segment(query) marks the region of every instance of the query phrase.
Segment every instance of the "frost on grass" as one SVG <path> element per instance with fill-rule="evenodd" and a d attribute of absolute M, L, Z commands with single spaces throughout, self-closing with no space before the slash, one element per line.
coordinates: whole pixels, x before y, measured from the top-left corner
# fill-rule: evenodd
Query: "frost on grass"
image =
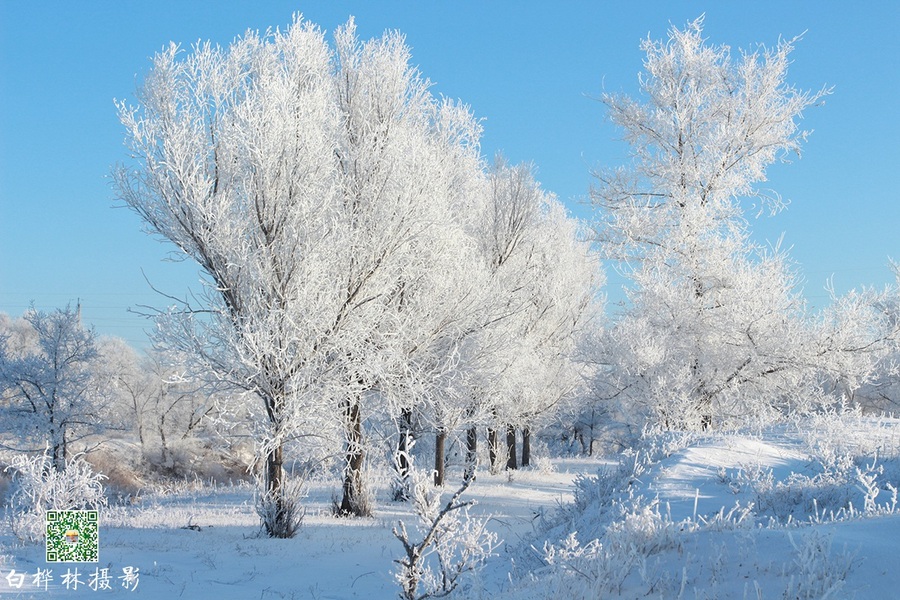
<path fill-rule="evenodd" d="M 276 493 L 264 485 L 262 478 L 258 477 L 255 495 L 255 509 L 261 520 L 262 528 L 270 537 L 279 538 L 293 538 L 297 533 L 302 523 L 305 513 L 302 501 L 306 494 L 306 478 L 302 476 L 290 476 L 283 480 L 280 490 Z"/>
<path fill-rule="evenodd" d="M 509 597 L 540 598 L 633 598 L 637 597 L 694 598 L 826 598 L 851 597 L 855 592 L 847 580 L 861 562 L 856 547 L 832 543 L 836 534 L 866 518 L 882 518 L 897 514 L 897 451 L 890 442 L 896 422 L 874 425 L 871 420 L 820 421 L 816 418 L 796 423 L 796 430 L 784 425 L 754 434 L 647 434 L 634 450 L 621 455 L 619 467 L 576 479 L 575 501 L 544 521 L 544 529 L 532 546 L 544 563 L 529 569 L 521 583 L 511 586 Z M 760 452 L 755 467 L 717 468 L 713 464 L 752 448 Z M 690 472 L 691 498 L 673 485 Z M 785 456 L 799 457 L 786 463 Z M 817 445 L 806 443 L 816 437 Z"/>

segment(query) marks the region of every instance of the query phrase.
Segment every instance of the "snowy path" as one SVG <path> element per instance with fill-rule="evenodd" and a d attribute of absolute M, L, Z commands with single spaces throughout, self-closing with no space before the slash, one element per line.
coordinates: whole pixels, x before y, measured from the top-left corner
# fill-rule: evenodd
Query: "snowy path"
<path fill-rule="evenodd" d="M 772 470 L 775 480 L 783 480 L 792 472 L 803 472 L 809 460 L 808 456 L 797 448 L 796 442 L 738 436 L 731 436 L 717 440 L 705 440 L 675 453 L 661 462 L 651 475 L 646 487 L 651 495 L 659 495 L 660 499 L 668 504 L 673 520 L 678 521 L 694 516 L 696 503 L 696 516 L 709 516 L 719 512 L 723 507 L 728 511 L 739 499 L 744 505 L 748 501 L 736 493 L 727 480 L 723 481 L 722 474 L 751 469 Z"/>

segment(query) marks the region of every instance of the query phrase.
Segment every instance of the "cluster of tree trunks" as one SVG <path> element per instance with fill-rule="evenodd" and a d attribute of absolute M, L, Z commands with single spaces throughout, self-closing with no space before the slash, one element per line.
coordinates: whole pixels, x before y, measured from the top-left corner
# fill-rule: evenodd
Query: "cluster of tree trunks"
<path fill-rule="evenodd" d="M 491 472 L 498 473 L 505 467 L 506 470 L 513 470 L 531 465 L 531 433 L 528 427 L 522 428 L 522 440 L 521 461 L 517 449 L 517 429 L 512 425 L 507 425 L 505 466 L 501 461 L 501 452 L 498 431 L 493 428 L 488 428 L 488 442 Z M 400 420 L 400 432 L 397 450 L 396 468 L 400 480 L 407 480 L 410 468 L 409 453 L 410 425 L 411 415 L 403 414 Z M 434 485 L 439 486 L 444 485 L 446 473 L 446 450 L 447 430 L 440 429 L 435 433 L 434 476 Z M 466 458 L 464 476 L 465 480 L 474 480 L 477 463 L 477 452 L 478 436 L 476 427 L 471 427 L 466 430 Z M 405 495 L 395 493 L 395 500 L 406 500 Z M 345 501 L 347 498 L 347 489 L 345 485 Z"/>
<path fill-rule="evenodd" d="M 531 455 L 531 433 L 528 427 L 522 428 L 522 448 L 520 461 L 517 449 L 517 430 L 511 423 L 506 430 L 505 470 L 513 470 L 530 465 Z M 466 458 L 464 474 L 464 479 L 474 479 L 477 465 L 477 455 L 478 433 L 476 427 L 471 427 L 466 430 Z M 445 448 L 447 432 L 440 429 L 436 434 L 434 474 L 434 485 L 443 485 L 445 478 Z M 488 428 L 488 443 L 490 466 L 491 472 L 497 473 L 503 470 L 502 457 L 498 431 L 493 428 Z"/>

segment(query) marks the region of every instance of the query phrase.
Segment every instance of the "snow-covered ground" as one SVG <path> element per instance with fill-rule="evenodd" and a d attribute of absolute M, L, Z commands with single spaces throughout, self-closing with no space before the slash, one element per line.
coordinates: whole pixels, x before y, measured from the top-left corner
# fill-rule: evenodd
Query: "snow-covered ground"
<path fill-rule="evenodd" d="M 857 422 L 831 430 L 820 423 L 809 428 L 785 428 L 759 433 L 658 438 L 624 459 L 618 471 L 610 460 L 562 458 L 546 467 L 493 476 L 482 471 L 466 497 L 479 501 L 472 515 L 491 515 L 489 526 L 504 542 L 483 570 L 457 592 L 457 597 L 489 598 L 831 598 L 886 599 L 900 597 L 900 515 L 892 510 L 891 485 L 897 486 L 898 421 Z M 410 505 L 388 501 L 387 486 L 377 487 L 377 517 L 369 519 L 339 519 L 330 515 L 335 481 L 312 482 L 303 526 L 297 538 L 277 541 L 260 536 L 250 485 L 195 487 L 146 494 L 131 504 L 107 508 L 102 521 L 100 564 L 46 564 L 42 546 L 21 545 L 10 535 L 3 536 L 0 597 L 72 597 L 261 599 L 304 598 L 395 598 L 399 592 L 393 574 L 403 548 L 390 531 L 399 518 L 412 525 Z M 125 589 L 122 577 L 126 566 L 139 570 L 137 589 Z M 40 569 L 53 569 L 45 590 L 35 588 L 32 576 Z M 101 571 L 107 569 L 109 589 L 91 589 Z M 64 580 L 78 568 L 80 584 Z M 27 574 L 19 590 L 12 587 L 21 573 Z M 578 476 L 605 471 L 600 480 Z"/>
<path fill-rule="evenodd" d="M 561 512 L 545 537 L 551 566 L 534 566 L 525 584 L 511 588 L 509 598 L 808 598 L 894 599 L 900 597 L 900 516 L 896 511 L 900 448 L 900 423 L 896 420 L 868 420 L 857 416 L 832 416 L 756 433 L 651 437 L 622 461 L 621 469 L 579 482 L 575 505 Z"/>
<path fill-rule="evenodd" d="M 43 546 L 15 545 L 10 535 L 3 538 L 5 559 L 0 569 L 0 595 L 16 593 L 5 578 L 11 569 L 29 574 L 18 593 L 23 597 L 67 597 L 213 598 L 220 600 L 259 598 L 393 598 L 399 591 L 392 575 L 403 548 L 390 531 L 400 518 L 411 525 L 414 521 L 409 504 L 389 501 L 386 486 L 378 490 L 378 516 L 370 519 L 335 518 L 331 514 L 332 495 L 338 485 L 333 481 L 312 482 L 302 529 L 294 539 L 274 540 L 261 536 L 250 485 L 208 487 L 147 494 L 131 505 L 107 508 L 101 521 L 100 564 L 48 565 L 43 559 Z M 597 460 L 563 459 L 554 462 L 558 472 L 519 470 L 512 477 L 481 472 L 466 497 L 478 501 L 471 515 L 493 515 L 488 527 L 507 543 L 515 543 L 525 534 L 533 532 L 538 515 L 572 499 L 572 481 L 577 473 L 597 468 Z M 109 568 L 111 590 L 92 590 L 88 584 L 96 568 Z M 37 593 L 32 585 L 32 573 L 50 567 L 53 578 L 46 592 Z M 139 582 L 136 590 L 127 590 L 120 584 L 123 567 L 139 568 Z M 78 569 L 82 585 L 63 585 L 63 576 Z"/>

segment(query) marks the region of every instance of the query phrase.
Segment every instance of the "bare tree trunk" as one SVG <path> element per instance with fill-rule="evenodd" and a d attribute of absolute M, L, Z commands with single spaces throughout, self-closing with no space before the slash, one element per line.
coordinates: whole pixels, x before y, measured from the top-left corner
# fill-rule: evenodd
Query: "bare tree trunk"
<path fill-rule="evenodd" d="M 263 521 L 268 536 L 278 538 L 291 537 L 291 525 L 288 521 L 290 517 L 287 513 L 284 495 L 283 446 L 279 444 L 266 455 L 266 491 L 274 506 L 274 518 L 270 521 Z"/>
<path fill-rule="evenodd" d="M 52 444 L 51 451 L 51 462 L 56 471 L 60 473 L 64 472 L 66 468 L 67 448 L 65 430 L 63 426 L 55 426 L 54 419 L 54 415 L 51 415 L 50 422 L 51 423 L 50 436 Z"/>
<path fill-rule="evenodd" d="M 695 406 L 700 418 L 700 425 L 702 430 L 706 430 L 710 428 L 712 423 L 712 399 L 706 390 L 707 385 L 703 378 L 700 361 L 701 351 L 701 343 L 698 337 L 695 341 L 696 344 L 695 355 L 691 368 L 693 377 L 697 383 L 694 392 L 697 398 Z M 697 318 L 702 321 L 703 317 L 703 311 L 702 307 L 705 293 L 705 287 L 699 276 L 694 275 L 693 280 L 694 294 L 697 304 Z"/>
<path fill-rule="evenodd" d="M 165 432 L 165 414 L 160 415 L 158 431 L 160 436 L 161 452 L 160 460 L 163 467 L 168 467 L 169 454 Z"/>
<path fill-rule="evenodd" d="M 497 430 L 493 428 L 489 428 L 488 431 L 489 456 L 490 464 L 490 470 L 493 475 L 500 471 L 499 458 L 499 438 Z"/>
<path fill-rule="evenodd" d="M 711 429 L 712 425 L 712 416 L 709 408 L 710 404 L 707 402 L 705 405 L 707 408 L 705 412 L 701 416 L 701 429 L 704 431 Z"/>
<path fill-rule="evenodd" d="M 368 501 L 363 474 L 363 470 L 365 455 L 363 447 L 363 438 L 361 412 L 359 401 L 354 400 L 348 400 L 345 405 L 345 430 L 346 452 L 342 502 L 340 506 L 340 514 L 346 516 L 371 516 L 371 508 Z"/>
<path fill-rule="evenodd" d="M 409 440 L 411 435 L 412 411 L 405 408 L 401 413 L 399 426 L 398 455 L 397 465 L 401 476 L 407 476 L 410 468 L 409 451 Z"/>
<path fill-rule="evenodd" d="M 396 479 L 394 486 L 392 497 L 393 501 L 405 501 L 409 499 L 410 490 L 409 485 L 410 462 L 409 451 L 410 451 L 409 442 L 411 433 L 412 417 L 412 411 L 404 408 L 401 412 L 398 425 L 399 436 L 397 449 L 397 453 L 395 459 Z"/>
<path fill-rule="evenodd" d="M 695 359 L 692 365 L 692 372 L 697 382 L 697 386 L 695 392 L 698 397 L 695 404 L 698 413 L 700 417 L 700 426 L 702 430 L 708 430 L 712 424 L 712 400 L 709 394 L 706 390 L 706 384 L 700 373 L 700 366 L 699 359 Z"/>
<path fill-rule="evenodd" d="M 445 474 L 445 460 L 444 456 L 445 452 L 446 431 L 443 429 L 439 429 L 436 434 L 435 449 L 434 476 L 434 486 L 441 486 L 444 484 Z"/>
<path fill-rule="evenodd" d="M 146 448 L 143 423 L 143 412 L 138 399 L 138 393 L 126 384 L 125 386 L 129 393 L 132 399 L 132 402 L 135 413 L 135 422 L 142 455 L 146 455 Z"/>
<path fill-rule="evenodd" d="M 464 477 L 471 480 L 475 479 L 477 463 L 477 429 L 474 425 L 468 428 L 466 436 L 466 467 Z"/>
<path fill-rule="evenodd" d="M 593 447 L 595 438 L 594 435 L 595 426 L 596 418 L 596 411 L 592 406 L 591 413 L 591 420 L 589 430 L 589 437 L 588 456 L 593 456 Z"/>
<path fill-rule="evenodd" d="M 529 426 L 524 426 L 522 434 L 522 453 L 521 466 L 524 467 L 530 466 L 531 442 L 531 436 Z"/>
<path fill-rule="evenodd" d="M 64 472 L 66 467 L 66 446 L 64 441 L 57 442 L 51 450 L 51 457 L 52 463 L 57 472 Z"/>
<path fill-rule="evenodd" d="M 516 430 L 514 426 L 508 423 L 507 428 L 506 442 L 507 446 L 507 464 L 506 466 L 507 470 L 515 470 L 518 468 L 516 450 Z"/>

